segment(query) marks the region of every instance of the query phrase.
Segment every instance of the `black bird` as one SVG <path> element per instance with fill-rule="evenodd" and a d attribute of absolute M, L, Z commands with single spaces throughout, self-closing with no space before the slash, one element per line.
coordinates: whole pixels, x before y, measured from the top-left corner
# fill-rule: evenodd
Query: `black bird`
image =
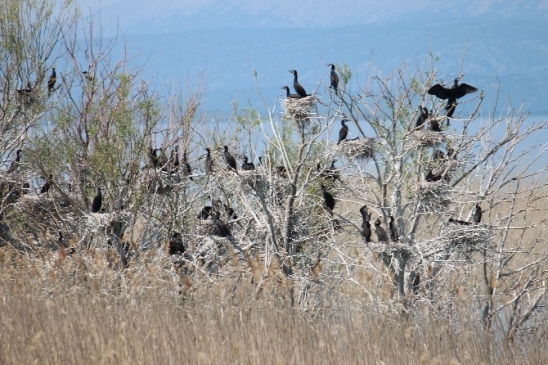
<path fill-rule="evenodd" d="M 331 70 L 330 75 L 330 88 L 332 88 L 335 90 L 335 94 L 339 95 L 338 94 L 339 75 L 335 72 L 335 66 L 336 65 L 332 64 L 327 65 L 329 66 Z"/>
<path fill-rule="evenodd" d="M 159 148 L 157 151 L 156 156 L 157 154 L 157 167 L 161 167 L 162 171 L 167 172 L 168 172 L 168 167 L 167 165 L 168 161 L 167 157 L 164 153 L 162 148 Z"/>
<path fill-rule="evenodd" d="M 325 207 L 328 211 L 331 216 L 335 205 L 335 201 L 333 195 L 327 191 L 325 186 L 321 183 L 321 188 L 324 200 L 324 205 Z"/>
<path fill-rule="evenodd" d="M 449 217 L 448 223 L 451 223 L 461 225 L 470 225 L 470 223 L 465 221 L 460 220 L 456 220 L 451 217 L 450 219 Z"/>
<path fill-rule="evenodd" d="M 225 159 L 230 169 L 231 169 L 237 173 L 238 174 L 235 158 L 232 156 L 228 149 L 228 146 L 224 146 L 224 153 Z"/>
<path fill-rule="evenodd" d="M 100 187 L 98 187 L 97 191 L 97 195 L 93 198 L 91 210 L 92 213 L 97 213 L 101 210 L 102 200 L 102 192 Z"/>
<path fill-rule="evenodd" d="M 335 164 L 336 160 L 332 160 L 331 164 L 329 168 L 327 168 L 321 172 L 321 176 L 326 179 L 328 179 L 334 182 L 337 180 L 341 181 L 340 180 L 340 175 L 336 168 L 335 169 Z M 321 169 L 320 165 L 318 162 L 317 169 L 319 172 Z"/>
<path fill-rule="evenodd" d="M 178 145 L 171 150 L 170 157 L 168 161 L 168 166 L 170 166 L 170 171 L 171 173 L 175 173 L 178 171 L 180 164 L 178 149 Z"/>
<path fill-rule="evenodd" d="M 150 150 L 150 154 L 149 156 L 152 166 L 153 167 L 157 167 L 158 163 L 158 158 L 157 153 L 158 149 L 153 149 L 151 146 Z"/>
<path fill-rule="evenodd" d="M 341 122 L 341 128 L 339 132 L 339 138 L 337 144 L 337 145 L 344 140 L 346 140 L 348 133 L 349 129 L 347 125 L 346 126 L 347 119 L 343 119 Z"/>
<path fill-rule="evenodd" d="M 435 119 L 433 118 L 429 120 L 430 128 L 431 131 L 438 132 L 442 132 L 441 128 L 440 127 L 439 122 Z"/>
<path fill-rule="evenodd" d="M 183 242 L 181 234 L 177 232 L 174 232 L 169 241 L 169 251 L 168 251 L 170 255 L 181 254 L 185 253 L 185 248 Z"/>
<path fill-rule="evenodd" d="M 252 162 L 248 162 L 248 158 L 245 154 L 243 157 L 243 162 L 242 167 L 241 165 L 242 170 L 250 171 L 251 170 L 255 170 L 255 166 Z"/>
<path fill-rule="evenodd" d="M 433 174 L 432 170 L 429 170 L 428 174 L 426 175 L 425 180 L 428 182 L 434 182 L 438 181 L 442 179 L 442 175 L 440 174 L 437 175 Z"/>
<path fill-rule="evenodd" d="M 475 209 L 473 216 L 473 220 L 475 224 L 479 224 L 481 222 L 482 214 L 482 208 L 478 205 L 480 204 L 476 204 Z"/>
<path fill-rule="evenodd" d="M 223 204 L 226 214 L 227 212 L 228 220 L 234 220 L 238 218 L 238 217 L 235 212 L 233 208 L 226 204 Z"/>
<path fill-rule="evenodd" d="M 456 101 L 451 101 L 450 103 L 449 101 L 445 108 L 446 112 L 446 115 L 444 115 L 448 118 L 452 118 L 453 115 L 455 111 L 457 103 Z M 449 119 L 447 122 L 449 126 Z"/>
<path fill-rule="evenodd" d="M 18 149 L 16 152 L 16 156 L 15 158 L 10 165 L 9 170 L 8 168 L 7 173 L 15 172 L 19 166 L 21 155 L 22 150 Z"/>
<path fill-rule="evenodd" d="M 183 154 L 182 160 L 183 170 L 184 175 L 189 177 L 189 178 L 192 182 L 194 177 L 190 176 L 192 172 L 192 169 L 190 165 L 187 160 L 187 155 L 186 150 Z"/>
<path fill-rule="evenodd" d="M 213 213 L 213 222 L 215 226 L 217 229 L 217 235 L 221 237 L 232 237 L 231 233 L 227 224 L 223 222 L 220 218 L 220 211 L 219 213 L 218 211 Z"/>
<path fill-rule="evenodd" d="M 445 156 L 443 152 L 441 150 L 437 149 L 435 149 L 432 155 L 432 160 L 434 161 L 443 160 Z"/>
<path fill-rule="evenodd" d="M 213 169 L 213 161 L 211 155 L 211 151 L 209 148 L 205 148 L 205 149 L 207 153 L 205 159 L 205 170 L 206 174 L 208 174 L 212 173 Z"/>
<path fill-rule="evenodd" d="M 300 97 L 304 97 L 308 96 L 308 95 L 303 87 L 299 84 L 298 79 L 298 74 L 296 70 L 290 70 L 289 72 L 293 74 L 294 76 L 294 81 L 293 86 L 296 92 Z"/>
<path fill-rule="evenodd" d="M 421 129 L 424 127 L 423 126 L 428 119 L 429 115 L 427 107 L 419 106 L 419 116 L 417 117 L 416 124 L 416 129 Z"/>
<path fill-rule="evenodd" d="M 393 242 L 397 242 L 399 238 L 399 237 L 395 223 L 392 215 L 390 215 L 389 218 L 389 223 L 390 237 Z"/>
<path fill-rule="evenodd" d="M 22 194 L 28 194 L 30 191 L 30 185 L 28 181 L 25 181 L 22 186 Z"/>
<path fill-rule="evenodd" d="M 387 243 L 388 241 L 388 237 L 385 230 L 384 229 L 381 225 L 381 220 L 379 216 L 375 222 L 375 230 L 378 240 L 378 242 L 382 242 Z"/>
<path fill-rule="evenodd" d="M 416 272 L 412 282 L 412 286 L 414 294 L 416 295 L 419 293 L 420 287 L 420 273 Z"/>
<path fill-rule="evenodd" d="M 42 186 L 40 191 L 40 195 L 41 194 L 47 193 L 50 190 L 53 179 L 52 174 L 49 174 L 49 180 L 48 178 Z"/>
<path fill-rule="evenodd" d="M 198 219 L 205 220 L 207 220 L 211 215 L 212 211 L 212 207 L 210 206 L 204 206 L 201 210 L 198 216 Z"/>
<path fill-rule="evenodd" d="M 55 86 L 56 82 L 56 70 L 55 66 L 53 66 L 51 75 L 49 79 L 47 84 L 48 88 L 48 96 L 50 96 Z"/>
<path fill-rule="evenodd" d="M 359 209 L 362 216 L 362 234 L 364 238 L 366 243 L 371 242 L 371 233 L 370 217 L 367 211 L 367 206 L 365 205 Z"/>
<path fill-rule="evenodd" d="M 470 85 L 464 83 L 459 85 L 460 78 L 456 78 L 451 88 L 446 88 L 439 84 L 434 85 L 428 90 L 428 94 L 433 95 L 443 100 L 448 99 L 448 105 L 455 104 L 456 106 L 456 101 L 467 94 L 476 92 L 478 89 Z"/>
<path fill-rule="evenodd" d="M 284 86 L 281 88 L 286 90 L 286 98 L 300 99 L 301 97 L 300 95 L 296 94 L 291 94 L 288 86 Z"/>

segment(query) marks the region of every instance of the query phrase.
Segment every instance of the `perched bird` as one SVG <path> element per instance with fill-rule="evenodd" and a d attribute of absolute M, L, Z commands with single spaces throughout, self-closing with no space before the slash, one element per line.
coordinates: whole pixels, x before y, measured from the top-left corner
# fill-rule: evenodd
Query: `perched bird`
<path fill-rule="evenodd" d="M 160 167 L 164 172 L 168 172 L 168 161 L 167 157 L 164 153 L 164 152 L 162 148 L 158 148 L 157 151 L 156 155 L 157 157 L 157 167 Z"/>
<path fill-rule="evenodd" d="M 157 167 L 158 165 L 158 158 L 157 153 L 158 149 L 153 149 L 151 146 L 149 156 L 152 167 Z"/>
<path fill-rule="evenodd" d="M 226 204 L 223 204 L 226 214 L 227 212 L 228 220 L 234 220 L 238 218 L 238 217 L 235 212 L 233 208 Z"/>
<path fill-rule="evenodd" d="M 364 238 L 366 243 L 371 242 L 371 233 L 370 217 L 367 211 L 367 206 L 365 205 L 360 208 L 360 212 L 362 216 L 362 234 Z"/>
<path fill-rule="evenodd" d="M 321 171 L 321 176 L 326 179 L 330 180 L 334 182 L 337 180 L 341 181 L 340 180 L 340 175 L 338 171 L 335 166 L 335 164 L 336 160 L 332 160 L 330 167 L 325 169 L 326 170 Z M 322 168 L 318 162 L 317 169 L 319 172 Z"/>
<path fill-rule="evenodd" d="M 175 173 L 178 171 L 180 164 L 179 158 L 178 145 L 171 150 L 170 157 L 168 161 L 168 165 L 170 168 L 170 173 Z"/>
<path fill-rule="evenodd" d="M 179 254 L 183 254 L 185 252 L 185 248 L 183 242 L 181 234 L 177 232 L 174 232 L 171 237 L 169 241 L 169 246 L 168 253 L 171 255 Z"/>
<path fill-rule="evenodd" d="M 305 90 L 300 84 L 298 81 L 298 74 L 296 70 L 290 70 L 291 71 L 288 71 L 294 75 L 294 79 L 293 86 L 296 92 L 300 97 L 304 97 L 308 96 L 308 95 Z"/>
<path fill-rule="evenodd" d="M 53 182 L 53 178 L 51 172 L 49 175 L 49 179 L 46 180 L 44 184 L 43 184 L 41 188 L 40 193 L 41 194 L 47 193 L 50 189 Z"/>
<path fill-rule="evenodd" d="M 448 118 L 452 118 L 453 115 L 455 111 L 457 103 L 456 101 L 451 101 L 450 103 L 449 101 L 445 108 L 446 112 L 446 115 L 444 115 Z M 448 126 L 449 124 L 449 120 L 447 120 Z"/>
<path fill-rule="evenodd" d="M 427 107 L 419 106 L 419 116 L 417 117 L 416 124 L 416 129 L 422 129 L 429 116 Z"/>
<path fill-rule="evenodd" d="M 429 170 L 429 171 L 425 178 L 425 181 L 430 182 L 434 182 L 438 181 L 442 179 L 442 175 L 440 174 L 436 174 L 438 175 L 433 174 L 432 170 Z"/>
<path fill-rule="evenodd" d="M 479 224 L 481 222 L 482 214 L 482 208 L 478 205 L 480 204 L 476 204 L 475 209 L 473 216 L 473 220 L 475 224 Z"/>
<path fill-rule="evenodd" d="M 16 156 L 15 158 L 10 165 L 10 166 L 7 171 L 7 173 L 15 172 L 18 169 L 20 161 L 22 150 L 18 149 L 16 152 Z"/>
<path fill-rule="evenodd" d="M 324 205 L 330 214 L 331 216 L 335 205 L 335 201 L 333 195 L 327 191 L 326 187 L 322 184 L 321 183 L 321 188 L 324 200 Z"/>
<path fill-rule="evenodd" d="M 198 216 L 198 219 L 205 220 L 207 220 L 211 215 L 212 211 L 212 207 L 210 206 L 204 206 L 201 210 Z"/>
<path fill-rule="evenodd" d="M 224 153 L 225 159 L 230 169 L 231 169 L 238 174 L 236 162 L 235 158 L 232 156 L 228 149 L 228 146 L 224 146 Z"/>
<path fill-rule="evenodd" d="M 442 132 L 442 129 L 440 127 L 439 122 L 435 119 L 434 118 L 429 120 L 430 128 L 431 131 L 438 132 Z"/>
<path fill-rule="evenodd" d="M 393 242 L 397 242 L 399 238 L 399 237 L 395 223 L 392 215 L 390 215 L 389 218 L 389 222 L 390 238 Z"/>
<path fill-rule="evenodd" d="M 460 220 L 456 220 L 451 217 L 450 219 L 449 217 L 448 223 L 456 224 L 461 225 L 470 225 L 470 223 L 465 221 Z"/>
<path fill-rule="evenodd" d="M 335 94 L 338 94 L 338 90 L 339 78 L 338 74 L 335 71 L 335 66 L 336 65 L 332 64 L 327 65 L 329 66 L 331 70 L 330 73 L 330 88 L 332 88 L 335 90 Z"/>
<path fill-rule="evenodd" d="M 388 237 L 385 230 L 384 229 L 381 225 L 381 220 L 379 216 L 375 222 L 375 232 L 377 236 L 378 240 L 378 242 L 382 242 L 387 243 L 388 241 Z"/>
<path fill-rule="evenodd" d="M 48 90 L 48 96 L 50 96 L 52 91 L 53 91 L 56 83 L 56 70 L 55 66 L 53 66 L 51 75 L 49 79 L 47 84 Z"/>
<path fill-rule="evenodd" d="M 291 94 L 288 86 L 284 86 L 281 88 L 286 90 L 286 98 L 300 99 L 302 97 L 298 94 Z"/>
<path fill-rule="evenodd" d="M 241 167 L 242 170 L 250 171 L 251 170 L 255 170 L 255 166 L 252 162 L 248 162 L 248 158 L 245 154 L 243 157 L 243 163 Z"/>
<path fill-rule="evenodd" d="M 459 85 L 460 78 L 456 78 L 451 88 L 446 88 L 439 84 L 434 85 L 428 90 L 428 94 L 433 95 L 443 100 L 448 99 L 448 105 L 452 104 L 456 104 L 457 99 L 461 98 L 467 94 L 476 92 L 478 89 L 470 85 L 464 83 Z"/>
<path fill-rule="evenodd" d="M 432 155 L 432 160 L 434 161 L 443 160 L 445 156 L 443 152 L 441 150 L 437 149 L 435 149 Z"/>
<path fill-rule="evenodd" d="M 227 224 L 223 222 L 220 218 L 220 212 L 217 211 L 213 213 L 213 223 L 215 226 L 217 230 L 217 235 L 221 237 L 232 237 L 231 233 Z"/>
<path fill-rule="evenodd" d="M 91 210 L 92 213 L 97 213 L 101 210 L 102 200 L 102 192 L 100 187 L 98 187 L 97 191 L 97 195 L 93 198 Z"/>
<path fill-rule="evenodd" d="M 416 272 L 415 273 L 412 283 L 412 286 L 414 294 L 416 295 L 419 293 L 420 287 L 420 273 Z"/>
<path fill-rule="evenodd" d="M 349 129 L 347 125 L 346 126 L 347 119 L 342 119 L 341 124 L 341 128 L 339 131 L 339 136 L 338 140 L 337 145 L 344 140 L 346 140 L 348 133 Z"/>
<path fill-rule="evenodd" d="M 205 148 L 205 149 L 207 153 L 205 159 L 205 170 L 206 174 L 208 174 L 212 173 L 213 169 L 213 162 L 211 154 L 211 150 L 209 148 Z"/>
<path fill-rule="evenodd" d="M 192 169 L 190 165 L 187 160 L 187 155 L 186 150 L 183 154 L 182 160 L 183 172 L 185 176 L 189 176 L 189 178 L 192 182 L 194 177 L 190 176 L 192 172 Z"/>

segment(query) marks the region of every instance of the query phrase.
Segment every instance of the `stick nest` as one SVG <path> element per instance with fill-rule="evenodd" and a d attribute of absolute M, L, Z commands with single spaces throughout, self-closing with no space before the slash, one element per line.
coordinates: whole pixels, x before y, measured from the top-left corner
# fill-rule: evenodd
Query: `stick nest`
<path fill-rule="evenodd" d="M 446 140 L 445 135 L 440 132 L 438 132 L 427 130 L 416 130 L 411 134 L 409 138 L 411 138 L 413 146 L 418 147 L 437 147 Z"/>
<path fill-rule="evenodd" d="M 452 203 L 450 187 L 442 180 L 434 182 L 428 182 L 424 181 L 415 186 L 414 190 L 415 192 L 414 197 L 422 203 L 423 209 L 426 212 L 439 212 L 443 211 Z"/>
<path fill-rule="evenodd" d="M 314 96 L 308 96 L 300 99 L 294 98 L 287 98 L 282 101 L 282 106 L 285 111 L 285 117 L 293 120 L 298 123 L 308 124 L 310 120 L 310 113 L 311 109 L 315 106 L 316 100 Z"/>
<path fill-rule="evenodd" d="M 363 138 L 365 139 L 360 139 L 348 141 L 344 141 L 334 147 L 334 153 L 339 155 L 343 155 L 349 158 L 352 158 L 365 160 L 373 157 L 375 149 L 376 142 L 374 138 Z"/>

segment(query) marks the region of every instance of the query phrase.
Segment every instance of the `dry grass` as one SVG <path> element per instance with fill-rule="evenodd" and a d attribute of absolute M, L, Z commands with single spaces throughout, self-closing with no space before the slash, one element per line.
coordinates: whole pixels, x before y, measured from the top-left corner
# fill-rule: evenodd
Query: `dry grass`
<path fill-rule="evenodd" d="M 34 257 L 22 256 L 4 247 L 1 252 L 0 315 L 0 363 L 168 364 L 173 363 L 204 364 L 250 363 L 321 364 L 392 364 L 482 364 L 546 363 L 548 354 L 541 342 L 524 344 L 519 347 L 504 347 L 485 337 L 480 323 L 463 308 L 457 309 L 451 319 L 435 317 L 426 303 L 416 301 L 412 316 L 405 311 L 387 313 L 374 303 L 351 293 L 336 300 L 330 293 L 333 282 L 320 272 L 307 287 L 306 296 L 293 280 L 286 279 L 276 264 L 263 271 L 264 263 L 258 258 L 248 258 L 247 262 L 239 262 L 233 257 L 227 264 L 222 279 L 213 281 L 207 276 L 184 276 L 161 251 L 140 256 L 131 268 L 122 272 L 112 269 L 112 254 L 94 249 L 84 257 L 45 253 Z M 297 309 L 297 302 L 304 300 L 316 302 L 315 308 L 303 312 Z"/>

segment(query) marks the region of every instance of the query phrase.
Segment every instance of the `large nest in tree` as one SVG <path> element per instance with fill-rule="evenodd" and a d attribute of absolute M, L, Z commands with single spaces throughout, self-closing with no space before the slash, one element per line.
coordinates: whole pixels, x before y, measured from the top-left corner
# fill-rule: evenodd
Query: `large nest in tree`
<path fill-rule="evenodd" d="M 440 240 L 446 245 L 459 248 L 459 251 L 467 252 L 474 251 L 480 248 L 484 248 L 489 245 L 490 235 L 490 231 L 488 226 L 480 224 L 469 224 L 447 223 L 442 230 Z"/>
<path fill-rule="evenodd" d="M 444 133 L 427 130 L 417 130 L 410 134 L 412 135 L 408 138 L 412 139 L 412 144 L 417 147 L 437 147 L 446 140 Z"/>
<path fill-rule="evenodd" d="M 285 111 L 285 117 L 293 120 L 298 123 L 303 125 L 303 126 L 308 124 L 310 120 L 310 111 L 315 105 L 316 100 L 314 96 L 309 96 L 302 98 L 287 98 L 282 101 L 282 106 Z"/>
<path fill-rule="evenodd" d="M 416 185 L 414 189 L 415 194 L 414 195 L 416 199 L 422 203 L 423 211 L 428 212 L 438 212 L 443 211 L 452 203 L 450 187 L 442 180 L 434 182 L 429 182 L 423 181 Z"/>
<path fill-rule="evenodd" d="M 266 184 L 266 180 L 264 178 L 263 174 L 256 170 L 239 170 L 239 175 L 241 179 L 241 184 L 242 188 L 246 190 L 250 189 L 254 190 L 263 188 Z"/>
<path fill-rule="evenodd" d="M 357 139 L 348 141 L 344 141 L 334 147 L 334 152 L 339 155 L 343 155 L 349 158 L 362 159 L 368 159 L 373 157 L 376 142 L 374 138 L 366 138 L 362 139 Z"/>

